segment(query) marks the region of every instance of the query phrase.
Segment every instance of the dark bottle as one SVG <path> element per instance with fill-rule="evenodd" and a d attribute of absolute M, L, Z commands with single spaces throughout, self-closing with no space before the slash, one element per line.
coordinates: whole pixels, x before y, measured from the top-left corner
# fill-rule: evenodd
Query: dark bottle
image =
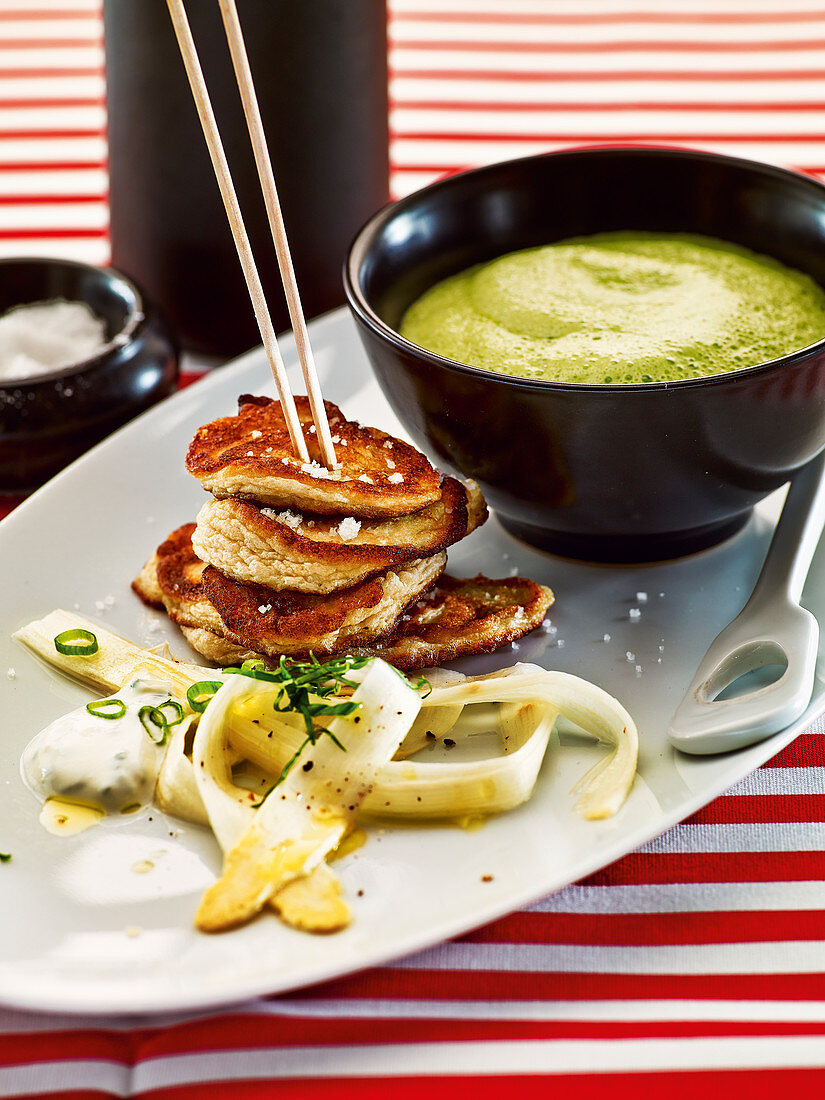
<path fill-rule="evenodd" d="M 112 263 L 142 284 L 150 296 L 161 304 L 186 348 L 215 355 L 233 355 L 261 342 L 164 0 L 104 0 L 108 118 Z M 305 312 L 309 318 L 344 302 L 341 271 L 347 247 L 361 224 L 388 200 L 387 22 L 384 0 L 237 0 Z M 276 330 L 288 327 L 289 321 L 255 167 L 217 0 L 188 0 L 187 11 Z"/>

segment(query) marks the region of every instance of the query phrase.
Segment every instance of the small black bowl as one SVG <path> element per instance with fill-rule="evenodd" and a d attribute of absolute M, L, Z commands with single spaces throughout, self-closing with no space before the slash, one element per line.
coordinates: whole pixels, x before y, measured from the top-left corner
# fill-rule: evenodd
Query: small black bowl
<path fill-rule="evenodd" d="M 783 483 L 825 446 L 825 340 L 770 363 L 716 376 L 670 382 L 617 385 L 568 384 L 516 378 L 456 363 L 406 341 L 397 331 L 407 307 L 426 289 L 451 274 L 505 253 L 574 236 L 613 230 L 641 230 L 698 233 L 737 243 L 805 272 L 825 287 L 825 186 L 810 178 L 763 164 L 701 152 L 635 147 L 615 147 L 553 153 L 497 164 L 444 179 L 378 212 L 357 235 L 344 266 L 348 301 L 382 389 L 412 437 L 454 469 L 477 480 L 504 526 L 530 543 L 565 555 L 603 561 L 643 561 L 677 556 L 712 544 L 742 527 L 755 503 Z"/>
<path fill-rule="evenodd" d="M 105 323 L 107 343 L 98 354 L 69 366 L 28 379 L 0 381 L 0 493 L 23 493 L 35 488 L 112 431 L 175 389 L 178 372 L 178 347 L 166 323 L 133 282 L 115 270 L 60 259 L 12 258 L 0 260 L 0 315 L 14 306 L 43 300 L 60 299 L 85 302 Z"/>

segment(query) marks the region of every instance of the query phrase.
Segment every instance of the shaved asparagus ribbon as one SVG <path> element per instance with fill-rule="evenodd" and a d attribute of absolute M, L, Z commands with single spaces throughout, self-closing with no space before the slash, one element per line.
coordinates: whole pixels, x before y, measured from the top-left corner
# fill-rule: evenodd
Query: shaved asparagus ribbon
<path fill-rule="evenodd" d="M 408 730 L 395 759 L 383 762 L 359 808 L 362 813 L 392 817 L 439 818 L 492 814 L 514 808 L 531 796 L 555 720 L 560 713 L 587 733 L 610 745 L 612 750 L 577 783 L 579 814 L 591 820 L 612 816 L 626 799 L 635 775 L 638 741 L 635 724 L 625 709 L 608 693 L 581 678 L 525 664 L 490 675 L 467 679 L 452 673 L 447 684 L 434 680 L 433 688 Z M 274 714 L 272 685 L 246 680 L 221 690 L 210 703 L 200 724 L 193 762 L 198 788 L 216 835 L 236 842 L 238 829 L 254 815 L 248 792 L 232 784 L 230 760 L 242 756 L 275 777 L 305 738 L 298 716 Z M 500 704 L 497 723 L 502 755 L 478 761 L 430 762 L 405 759 L 433 739 L 468 736 L 459 719 L 468 704 Z M 331 748 L 332 759 L 345 766 L 341 752 Z M 335 728 L 351 726 L 351 719 L 341 719 Z M 297 783 L 308 773 L 294 768 Z"/>
<path fill-rule="evenodd" d="M 293 881 L 312 874 L 352 829 L 356 814 L 380 771 L 398 749 L 421 707 L 420 695 L 384 661 L 375 660 L 351 699 L 360 706 L 357 715 L 334 717 L 328 727 L 334 738 L 321 737 L 303 753 L 301 766 L 293 768 L 258 809 L 250 811 L 249 792 L 234 785 L 226 749 L 225 724 L 234 707 L 252 697 L 270 714 L 283 693 L 283 686 L 240 678 L 223 686 L 205 712 L 194 740 L 193 765 L 197 785 L 212 827 L 226 855 L 222 877 L 206 891 L 195 920 L 202 931 L 219 931 L 244 923 Z"/>
<path fill-rule="evenodd" d="M 147 651 L 96 626 L 100 650 L 89 657 L 54 650 L 55 631 L 93 626 L 71 613 L 59 611 L 18 631 L 16 637 L 51 664 L 101 690 L 114 692 L 140 668 L 168 680 L 183 701 L 190 689 L 198 705 L 206 678 L 211 689 L 226 679 L 199 714 L 181 714 L 163 726 L 166 749 L 154 799 L 168 813 L 211 826 L 225 855 L 224 874 L 205 894 L 196 922 L 208 932 L 236 926 L 269 904 L 292 926 L 315 931 L 335 931 L 350 920 L 335 874 L 325 862 L 363 814 L 418 820 L 479 817 L 512 809 L 531 797 L 556 719 L 561 715 L 611 749 L 576 785 L 578 812 L 589 821 L 613 816 L 627 799 L 635 775 L 638 747 L 637 730 L 628 712 L 608 693 L 579 677 L 522 664 L 489 675 L 469 678 L 440 669 L 426 673 L 433 690 L 423 699 L 398 672 L 377 659 L 355 673 L 357 713 L 333 717 L 326 727 L 334 734 L 309 745 L 303 715 L 273 709 L 284 686 L 181 663 Z M 423 760 L 414 756 L 432 741 L 459 742 L 477 733 L 478 717 L 498 734 L 500 753 L 482 760 Z M 258 768 L 270 794 L 264 801 L 234 781 L 233 768 L 243 760 Z M 301 754 L 281 784 L 276 781 L 296 752 Z M 199 720 L 192 745 L 191 726 Z"/>

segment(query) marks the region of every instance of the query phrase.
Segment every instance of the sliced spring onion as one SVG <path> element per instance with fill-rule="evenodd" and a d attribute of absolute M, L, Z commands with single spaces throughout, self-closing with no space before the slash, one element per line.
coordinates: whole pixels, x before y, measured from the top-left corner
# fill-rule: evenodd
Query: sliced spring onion
<path fill-rule="evenodd" d="M 266 669 L 266 666 L 263 660 L 258 658 L 250 658 L 242 662 L 241 669 L 247 671 L 251 670 L 256 671 L 261 671 Z"/>
<path fill-rule="evenodd" d="M 116 720 L 123 717 L 127 713 L 127 708 L 121 699 L 113 698 L 109 699 L 92 701 L 86 705 L 86 711 L 96 717 L 111 720 Z"/>
<path fill-rule="evenodd" d="M 79 628 L 62 631 L 54 639 L 55 650 L 63 655 L 78 656 L 90 656 L 97 652 L 99 648 L 95 634 L 88 630 Z"/>
<path fill-rule="evenodd" d="M 152 741 L 161 746 L 166 743 L 169 730 L 169 723 L 160 708 L 147 703 L 138 710 L 138 719 Z"/>
<path fill-rule="evenodd" d="M 6 863 L 12 860 L 12 853 L 0 853 L 0 862 Z"/>
<path fill-rule="evenodd" d="M 155 709 L 163 716 L 167 728 L 174 726 L 181 722 L 184 716 L 184 709 L 182 704 L 171 698 L 161 704 L 157 705 Z M 169 718 L 165 713 L 166 708 L 171 708 L 174 718 Z"/>
<path fill-rule="evenodd" d="M 192 710 L 197 712 L 202 713 L 212 698 L 222 686 L 222 682 L 213 680 L 204 680 L 192 684 L 188 689 L 186 695 L 187 700 Z"/>

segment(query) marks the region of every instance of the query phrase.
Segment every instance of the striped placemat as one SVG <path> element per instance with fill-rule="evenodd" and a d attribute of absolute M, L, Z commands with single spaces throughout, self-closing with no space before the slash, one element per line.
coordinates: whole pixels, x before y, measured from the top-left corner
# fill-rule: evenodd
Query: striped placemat
<path fill-rule="evenodd" d="M 566 0 L 391 0 L 392 158 L 396 194 L 415 189 L 448 172 L 480 164 L 576 145 L 623 141 L 694 146 L 825 175 L 825 4 L 807 0 L 737 0 Z"/>
<path fill-rule="evenodd" d="M 0 1011 L 0 1096 L 207 1098 L 220 1095 L 315 1097 L 338 1084 L 362 1097 L 488 1096 L 508 1088 L 522 1098 L 619 1096 L 775 1095 L 780 1088 L 821 1089 L 825 1062 L 825 728 L 819 722 L 758 772 L 665 836 L 540 904 L 423 954 L 313 989 L 198 1018 L 81 1019 Z M 390 0 L 392 183 L 398 197 L 449 171 L 535 151 L 620 140 L 701 146 L 825 174 L 825 2 L 795 0 L 506 0 Z M 0 252 L 45 253 L 102 262 L 107 259 L 104 91 L 99 5 L 95 0 L 2 0 L 0 7 Z"/>
<path fill-rule="evenodd" d="M 98 0 L 3 0 L 0 4 L 0 246 L 3 255 L 45 255 L 105 264 L 109 258 L 105 124 L 105 95 L 101 12 Z"/>

